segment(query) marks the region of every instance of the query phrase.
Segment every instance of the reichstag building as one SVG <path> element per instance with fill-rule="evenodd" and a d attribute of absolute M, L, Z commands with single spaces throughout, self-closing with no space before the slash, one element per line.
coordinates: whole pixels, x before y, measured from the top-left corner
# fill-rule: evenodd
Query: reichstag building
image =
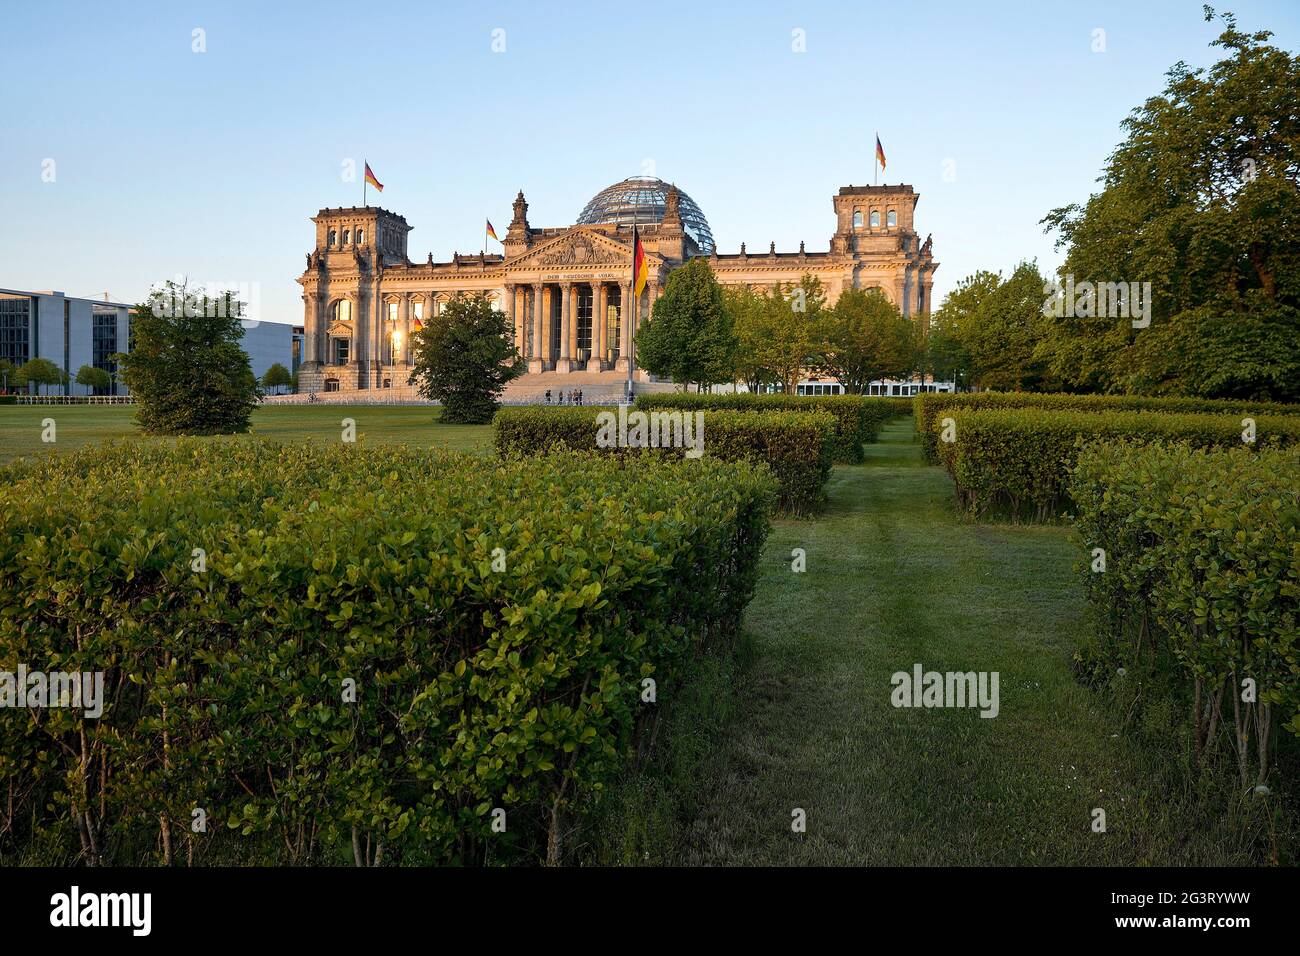
<path fill-rule="evenodd" d="M 705 257 L 720 283 L 760 288 L 797 283 L 805 273 L 820 278 L 831 304 L 848 288 L 879 288 L 906 315 L 924 323 L 929 311 L 935 263 L 928 238 L 922 243 L 913 225 L 918 196 L 910 185 L 844 186 L 832 198 L 835 226 L 827 251 L 778 251 L 774 244 L 764 251 L 718 252 L 704 211 L 685 192 L 654 177 L 633 177 L 602 190 L 587 203 L 572 226 L 533 227 L 522 191 L 516 196 L 502 254 L 454 254 L 449 261 L 412 261 L 407 250 L 410 226 L 401 215 L 374 206 L 322 209 L 315 217 L 315 243 L 300 279 L 304 303 L 304 351 L 299 373 L 300 391 L 340 391 L 409 390 L 411 332 L 457 293 L 484 293 L 512 320 L 516 345 L 528 363 L 528 374 L 511 385 L 512 392 L 578 384 L 594 390 L 627 380 L 650 382 L 636 362 L 634 332 L 650 313 L 671 271 L 692 258 Z M 643 241 L 649 280 L 638 302 L 631 295 L 634 223 Z"/>

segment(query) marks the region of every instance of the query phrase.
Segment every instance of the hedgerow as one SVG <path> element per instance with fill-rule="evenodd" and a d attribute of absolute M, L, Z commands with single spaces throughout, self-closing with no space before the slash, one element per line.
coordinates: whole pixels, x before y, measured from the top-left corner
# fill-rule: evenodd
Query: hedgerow
<path fill-rule="evenodd" d="M 832 468 L 832 447 L 836 433 L 836 421 L 830 415 L 801 412 L 755 412 L 703 411 L 703 457 L 764 464 L 777 482 L 777 508 L 787 514 L 804 516 L 817 512 L 826 501 L 825 486 Z M 545 453 L 559 449 L 590 452 L 599 451 L 646 456 L 683 455 L 683 448 L 618 446 L 602 448 L 598 442 L 602 415 L 619 416 L 619 410 L 599 412 L 590 408 L 502 408 L 494 418 L 494 444 L 499 455 L 508 458 Z M 678 408 L 648 410 L 636 409 L 622 411 L 633 424 L 643 414 L 649 424 L 674 420 L 680 425 L 694 413 Z M 657 423 L 653 434 L 661 434 Z"/>
<path fill-rule="evenodd" d="M 1244 419 L 1233 415 L 1052 411 L 1031 408 L 951 409 L 932 426 L 940 457 L 954 482 L 959 502 L 970 513 L 979 517 L 993 509 L 1004 510 L 1015 518 L 1028 513 L 1041 522 L 1067 506 L 1068 473 L 1084 441 L 1102 438 L 1141 442 L 1182 441 L 1198 447 L 1229 447 L 1243 444 Z M 1300 417 L 1262 416 L 1254 419 L 1254 448 L 1291 444 L 1300 441 Z M 945 431 L 954 440 L 944 441 Z"/>
<path fill-rule="evenodd" d="M 662 409 L 740 411 L 823 412 L 834 416 L 837 426 L 832 460 L 839 463 L 861 463 L 864 459 L 863 444 L 875 442 L 883 424 L 898 413 L 886 398 L 857 396 L 807 396 L 782 394 L 728 393 L 644 393 L 637 396 L 635 407 L 645 412 Z"/>
<path fill-rule="evenodd" d="M 1243 787 L 1263 784 L 1269 771 L 1275 721 L 1300 736 L 1300 463 L 1300 450 L 1198 449 L 1185 445 L 1162 446 L 1099 442 L 1083 448 L 1071 475 L 1070 492 L 1077 512 L 1076 527 L 1089 554 L 1084 583 L 1109 646 L 1118 650 L 1119 662 L 1168 679 L 1185 707 L 1192 738 L 1188 748 L 1198 761 L 1212 756 L 1226 735 Z"/>
<path fill-rule="evenodd" d="M 974 393 L 922 393 L 913 397 L 915 426 L 921 440 L 923 457 L 932 464 L 939 461 L 933 423 L 949 410 L 967 408 L 1031 408 L 1043 410 L 1093 412 L 1143 411 L 1186 414 L 1215 413 L 1250 415 L 1300 415 L 1300 406 L 1277 403 L 1173 397 L 1155 397 L 1120 395 L 1079 395 L 1062 393 L 998 392 Z"/>
<path fill-rule="evenodd" d="M 133 443 L 79 451 L 9 470 L 0 484 L 0 669 L 103 672 L 106 706 L 99 720 L 65 708 L 0 708 L 0 852 L 39 842 L 90 864 L 158 862 L 207 854 L 214 840 L 269 847 L 289 862 L 339 861 L 348 846 L 357 862 L 472 863 L 556 859 L 565 808 L 599 790 L 622 764 L 643 713 L 643 680 L 670 683 L 677 664 L 731 633 L 754 589 L 756 560 L 767 532 L 773 482 L 759 470 L 723 461 L 560 455 L 505 462 L 423 450 L 180 440 L 173 446 Z"/>

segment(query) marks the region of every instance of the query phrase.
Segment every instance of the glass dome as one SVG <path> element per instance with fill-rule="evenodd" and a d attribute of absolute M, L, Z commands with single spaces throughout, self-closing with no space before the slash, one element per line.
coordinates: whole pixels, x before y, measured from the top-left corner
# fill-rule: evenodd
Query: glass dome
<path fill-rule="evenodd" d="M 614 223 L 619 224 L 657 224 L 663 219 L 670 185 L 654 177 L 636 176 L 607 187 L 590 200 L 577 219 L 578 224 Z M 695 201 L 679 188 L 679 210 L 685 232 L 696 242 L 702 253 L 707 254 L 713 252 L 714 242 L 707 219 Z"/>

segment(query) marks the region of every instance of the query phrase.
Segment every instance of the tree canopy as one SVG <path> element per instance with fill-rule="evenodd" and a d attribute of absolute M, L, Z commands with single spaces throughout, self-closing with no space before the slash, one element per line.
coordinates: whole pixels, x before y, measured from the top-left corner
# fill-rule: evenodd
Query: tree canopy
<path fill-rule="evenodd" d="M 88 388 L 97 390 L 110 388 L 112 384 L 112 378 L 106 370 L 90 365 L 82 365 L 79 369 L 75 378 L 76 383 Z"/>
<path fill-rule="evenodd" d="M 920 341 L 917 326 L 903 315 L 879 289 L 847 289 L 819 325 L 820 366 L 838 379 L 848 393 L 865 394 L 871 381 L 887 378 L 903 378 L 911 374 L 918 364 Z"/>
<path fill-rule="evenodd" d="M 223 292 L 212 298 L 197 295 L 184 285 L 169 281 L 158 289 L 150 302 L 136 306 L 132 316 L 133 348 L 122 359 L 124 367 L 122 376 L 137 402 L 136 421 L 146 433 L 202 435 L 247 432 L 251 414 L 260 396 L 247 354 L 242 347 L 241 305 L 234 292 Z"/>
<path fill-rule="evenodd" d="M 722 290 L 706 259 L 696 258 L 670 273 L 662 295 L 656 301 L 652 316 L 635 332 L 637 362 L 654 375 L 670 377 L 680 385 L 695 384 L 705 389 L 714 384 L 734 381 L 737 365 L 737 343 L 732 314 L 726 306 Z"/>
<path fill-rule="evenodd" d="M 1270 44 L 1270 31 L 1242 32 L 1228 13 L 1221 33 L 1211 44 L 1227 54 L 1209 68 L 1192 70 L 1182 61 L 1168 71 L 1165 89 L 1132 112 L 1123 125 L 1127 135 L 1110 156 L 1098 191 L 1085 202 L 1054 209 L 1043 221 L 1068 251 L 1060 272 L 1076 283 L 1150 283 L 1150 325 L 1135 328 L 1129 317 L 1054 315 L 1037 351 L 1048 372 L 1072 389 L 1300 400 L 1300 113 L 1294 106 L 1300 83 L 1300 59 Z"/>
<path fill-rule="evenodd" d="M 410 379 L 422 396 L 443 403 L 442 422 L 480 424 L 490 422 L 498 406 L 500 394 L 509 382 L 523 373 L 526 367 L 513 343 L 511 326 L 506 316 L 493 308 L 486 295 L 477 294 L 455 296 L 434 316 L 425 321 L 422 329 L 412 333 L 414 368 Z"/>

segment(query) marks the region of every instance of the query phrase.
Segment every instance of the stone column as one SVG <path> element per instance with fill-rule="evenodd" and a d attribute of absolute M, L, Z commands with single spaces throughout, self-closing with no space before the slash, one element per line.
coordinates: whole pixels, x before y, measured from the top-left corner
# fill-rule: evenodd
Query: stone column
<path fill-rule="evenodd" d="M 525 331 L 528 319 L 527 287 L 521 284 L 515 284 L 514 289 L 515 316 L 512 325 L 512 342 L 521 356 L 525 346 L 526 336 Z"/>
<path fill-rule="evenodd" d="M 411 293 L 404 293 L 400 302 L 398 322 L 397 326 L 393 331 L 399 332 L 401 341 L 394 349 L 391 336 L 389 336 L 389 365 L 395 365 L 404 363 L 403 355 L 405 349 L 410 320 L 411 302 Z M 396 378 L 392 381 L 394 386 L 399 384 Z"/>
<path fill-rule="evenodd" d="M 305 364 L 316 360 L 317 344 L 319 336 L 318 321 L 318 298 L 315 292 L 309 294 L 304 293 L 303 297 L 304 307 L 304 337 L 302 361 Z"/>
<path fill-rule="evenodd" d="M 569 306 L 568 345 L 568 352 L 571 362 L 571 370 L 579 370 L 577 364 L 579 360 L 578 341 L 580 288 L 577 283 L 570 283 L 568 287 Z"/>
<path fill-rule="evenodd" d="M 511 338 L 517 341 L 517 326 L 518 328 L 516 286 L 513 284 L 505 284 L 504 289 L 506 304 L 505 311 L 509 318 L 511 327 Z"/>
<path fill-rule="evenodd" d="M 598 372 L 602 370 L 602 314 L 601 303 L 604 287 L 603 283 L 593 282 L 591 286 L 592 307 L 591 338 L 591 354 L 585 368 L 589 372 Z"/>
<path fill-rule="evenodd" d="M 572 285 L 565 284 L 560 286 L 561 301 L 560 306 L 561 313 L 560 320 L 560 352 L 555 364 L 555 371 L 560 372 L 569 372 L 571 365 L 571 358 L 569 350 L 569 330 L 571 318 Z"/>
<path fill-rule="evenodd" d="M 607 323 L 608 301 L 608 284 L 602 281 L 598 286 L 596 301 L 597 316 L 596 321 L 596 358 L 600 361 L 602 369 L 605 361 L 608 348 L 608 332 Z"/>
<path fill-rule="evenodd" d="M 632 321 L 632 305 L 631 282 L 621 283 L 620 320 L 620 354 L 615 366 L 616 370 L 625 372 L 629 369 L 630 359 L 631 327 Z"/>
<path fill-rule="evenodd" d="M 528 360 L 528 370 L 532 375 L 544 371 L 544 351 L 543 334 L 545 289 L 541 283 L 535 283 L 533 287 L 533 339 Z"/>

